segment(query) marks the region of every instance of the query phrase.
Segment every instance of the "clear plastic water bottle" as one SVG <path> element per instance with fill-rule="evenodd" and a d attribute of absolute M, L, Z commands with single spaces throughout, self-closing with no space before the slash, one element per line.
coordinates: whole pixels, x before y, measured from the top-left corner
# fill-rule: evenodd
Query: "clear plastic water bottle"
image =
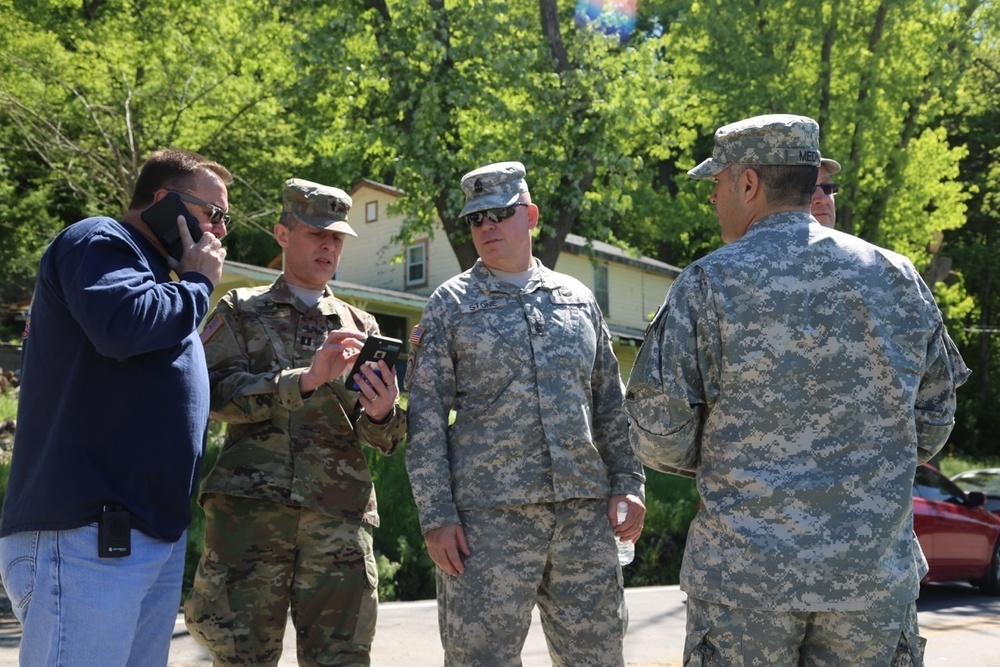
<path fill-rule="evenodd" d="M 622 540 L 616 536 L 615 539 L 617 547 L 619 562 L 621 566 L 627 565 L 633 561 L 635 545 L 632 541 L 626 540 Z M 617 505 L 617 526 L 624 522 L 627 516 L 628 508 L 628 504 L 624 501 L 620 501 Z"/>

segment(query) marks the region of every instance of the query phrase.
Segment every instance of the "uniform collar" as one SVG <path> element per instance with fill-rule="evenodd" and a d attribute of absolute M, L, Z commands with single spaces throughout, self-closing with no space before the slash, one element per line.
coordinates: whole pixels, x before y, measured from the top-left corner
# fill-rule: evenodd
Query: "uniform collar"
<path fill-rule="evenodd" d="M 311 310 L 290 290 L 282 272 L 275 281 L 270 291 L 270 298 L 274 303 L 291 305 L 303 313 Z M 340 302 L 334 295 L 328 283 L 324 288 L 324 293 L 315 307 L 324 315 L 341 315 Z"/>
<path fill-rule="evenodd" d="M 532 260 L 537 270 L 523 290 L 511 284 L 497 278 L 483 263 L 481 259 L 477 259 L 476 263 L 471 270 L 471 274 L 475 282 L 480 285 L 484 294 L 499 293 L 511 295 L 522 293 L 530 293 L 539 289 L 551 292 L 558 288 L 554 272 L 545 267 L 538 259 L 533 257 Z"/>

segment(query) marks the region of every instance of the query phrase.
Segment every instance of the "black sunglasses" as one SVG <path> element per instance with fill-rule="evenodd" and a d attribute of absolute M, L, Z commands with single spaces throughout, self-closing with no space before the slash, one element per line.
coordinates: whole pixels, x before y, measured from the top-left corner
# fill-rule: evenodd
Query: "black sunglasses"
<path fill-rule="evenodd" d="M 821 189 L 824 194 L 828 196 L 836 195 L 839 191 L 839 184 L 835 183 L 823 183 L 821 184 L 817 184 L 814 189 L 817 188 Z"/>
<path fill-rule="evenodd" d="M 516 211 L 516 207 L 530 205 L 526 203 L 519 202 L 503 207 L 490 209 L 470 213 L 464 216 L 467 223 L 475 227 L 482 226 L 485 217 L 495 224 L 507 219 L 514 215 Z"/>
<path fill-rule="evenodd" d="M 232 218 L 224 210 L 217 206 L 192 195 L 180 191 L 170 190 L 176 194 L 184 201 L 206 208 L 210 211 L 209 219 L 213 225 L 224 224 L 228 227 L 231 223 Z"/>

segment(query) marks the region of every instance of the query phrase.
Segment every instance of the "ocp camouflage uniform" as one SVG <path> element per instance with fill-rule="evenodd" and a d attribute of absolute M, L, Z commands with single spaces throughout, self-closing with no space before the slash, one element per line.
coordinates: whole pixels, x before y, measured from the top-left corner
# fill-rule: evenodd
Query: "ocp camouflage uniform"
<path fill-rule="evenodd" d="M 783 212 L 754 222 L 743 237 L 693 263 L 676 279 L 645 340 L 628 383 L 626 409 L 633 421 L 631 435 L 645 465 L 665 471 L 696 474 L 702 505 L 689 531 L 680 584 L 690 597 L 742 611 L 839 612 L 901 608 L 914 602 L 927 567 L 912 529 L 912 485 L 916 466 L 942 449 L 953 426 L 957 388 L 970 374 L 945 329 L 931 293 L 907 258 L 820 225 L 806 212 Z M 915 636 L 916 621 L 901 634 L 917 665 L 923 640 Z M 889 657 L 852 662 L 848 641 L 838 664 L 888 664 Z M 701 638 L 689 636 L 686 657 L 712 650 Z M 751 664 L 796 664 L 771 655 Z M 707 635 L 713 623 L 706 616 L 701 627 Z"/>
<path fill-rule="evenodd" d="M 269 287 L 236 289 L 223 297 L 202 331 L 212 388 L 212 416 L 228 423 L 225 443 L 216 464 L 203 483 L 199 497 L 208 518 L 205 551 L 198 567 L 192 595 L 185 607 L 187 623 L 196 639 L 210 647 L 221 664 L 277 664 L 290 603 L 297 634 L 299 665 L 368 665 L 377 607 L 377 575 L 370 532 L 378 523 L 375 492 L 361 445 L 373 446 L 384 454 L 392 454 L 405 436 L 405 414 L 399 409 L 383 424 L 371 423 L 342 378 L 326 383 L 307 396 L 299 391 L 299 378 L 330 331 L 344 328 L 377 335 L 378 327 L 372 316 L 335 298 L 328 288 L 316 307 L 308 308 L 289 289 L 282 275 Z M 232 613 L 229 602 L 235 599 L 246 612 Z"/>
<path fill-rule="evenodd" d="M 592 293 L 576 280 L 536 264 L 537 272 L 523 289 L 497 279 L 480 259 L 472 269 L 446 282 L 432 294 L 414 336 L 406 384 L 410 392 L 407 467 L 423 531 L 461 523 L 473 554 L 464 560 L 465 572 L 457 578 L 438 572 L 438 605 L 447 665 L 516 665 L 537 598 L 554 664 L 607 667 L 622 664 L 622 638 L 626 619 L 622 581 L 606 511 L 610 494 L 643 494 L 644 473 L 628 442 L 627 421 L 621 409 L 623 389 L 608 330 Z"/>

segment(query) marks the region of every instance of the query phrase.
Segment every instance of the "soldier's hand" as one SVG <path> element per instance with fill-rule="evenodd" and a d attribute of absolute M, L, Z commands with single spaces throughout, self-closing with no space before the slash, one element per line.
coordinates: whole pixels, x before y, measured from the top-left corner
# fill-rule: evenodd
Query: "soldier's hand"
<path fill-rule="evenodd" d="M 471 551 L 466 540 L 462 526 L 458 524 L 452 524 L 431 530 L 424 535 L 428 553 L 437 566 L 441 568 L 444 572 L 452 576 L 461 575 L 465 569 L 461 558 L 471 555 Z"/>
<path fill-rule="evenodd" d="M 179 276 L 188 271 L 194 271 L 207 277 L 211 282 L 213 287 L 218 285 L 221 279 L 226 254 L 226 250 L 219 239 L 210 231 L 204 233 L 197 243 L 194 242 L 183 216 L 178 216 L 177 222 L 181 241 L 184 248 L 183 254 L 175 269 Z"/>
<path fill-rule="evenodd" d="M 384 360 L 379 360 L 377 364 L 379 372 L 367 364 L 362 365 L 359 373 L 355 375 L 360 391 L 359 400 L 369 419 L 376 423 L 383 423 L 392 413 L 399 393 L 396 379 L 397 375 L 394 368 L 390 369 Z"/>
<path fill-rule="evenodd" d="M 346 330 L 336 330 L 329 333 L 324 341 L 315 353 L 309 367 L 300 375 L 299 382 L 300 392 L 305 393 L 311 392 L 324 383 L 344 374 L 353 362 L 353 357 L 363 345 L 364 334 L 356 331 Z"/>
<path fill-rule="evenodd" d="M 644 503 L 638 496 L 632 494 L 626 495 L 613 495 L 609 500 L 607 514 L 610 523 L 619 539 L 626 541 L 636 542 L 641 535 L 643 527 L 646 510 Z M 625 521 L 617 526 L 617 506 L 619 501 L 625 501 L 628 505 L 628 511 Z"/>

